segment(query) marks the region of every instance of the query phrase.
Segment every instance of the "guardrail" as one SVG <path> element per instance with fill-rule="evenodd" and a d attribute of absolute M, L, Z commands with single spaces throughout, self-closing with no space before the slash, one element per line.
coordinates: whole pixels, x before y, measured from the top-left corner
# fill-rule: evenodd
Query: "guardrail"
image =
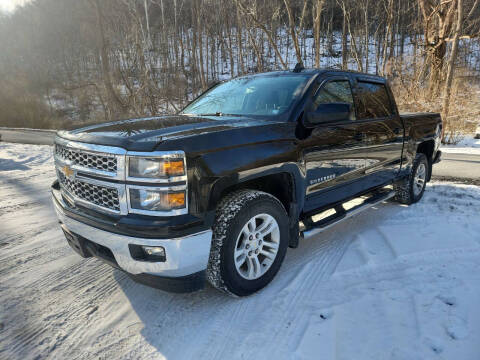
<path fill-rule="evenodd" d="M 46 129 L 42 129 L 26 128 L 18 128 L 4 127 L 0 127 L 0 130 L 4 130 L 19 131 L 29 131 L 42 132 L 55 133 L 59 130 Z"/>
<path fill-rule="evenodd" d="M 19 128 L 12 128 L 0 127 L 0 142 L 17 143 L 29 144 L 46 145 L 53 145 L 56 130 L 39 129 Z"/>

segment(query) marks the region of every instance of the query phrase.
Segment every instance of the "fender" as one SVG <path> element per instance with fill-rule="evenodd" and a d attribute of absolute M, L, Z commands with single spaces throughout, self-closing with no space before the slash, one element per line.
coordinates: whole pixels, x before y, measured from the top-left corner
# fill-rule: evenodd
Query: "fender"
<path fill-rule="evenodd" d="M 305 170 L 298 157 L 297 146 L 294 139 L 281 139 L 281 140 L 257 143 L 200 154 L 189 161 L 193 165 L 189 174 L 189 187 L 193 196 L 191 209 L 196 209 L 198 213 L 214 211 L 222 196 L 224 196 L 228 189 L 237 188 L 254 180 L 265 179 L 270 176 L 285 174 L 291 179 L 290 185 L 291 202 L 297 203 L 296 210 L 303 208 L 305 183 Z M 290 213 L 289 205 L 285 203 L 286 211 Z"/>
<path fill-rule="evenodd" d="M 299 213 L 298 209 L 303 208 L 304 198 L 303 190 L 305 187 L 305 178 L 304 173 L 297 163 L 274 164 L 251 170 L 244 171 L 224 177 L 218 179 L 212 186 L 212 191 L 208 203 L 208 209 L 213 210 L 218 202 L 229 188 L 241 187 L 241 185 L 273 175 L 288 175 L 292 182 L 289 185 L 292 196 L 291 202 L 297 204 L 297 213 Z M 290 213 L 288 206 L 285 210 Z"/>
<path fill-rule="evenodd" d="M 406 158 L 405 166 L 402 166 L 402 174 L 408 173 L 416 155 L 419 145 L 427 141 L 431 141 L 435 142 L 432 157 L 433 159 L 440 145 L 442 126 L 441 118 L 439 114 L 434 114 L 427 113 L 425 114 L 415 114 L 413 118 L 411 115 L 401 115 L 401 117 L 404 122 L 405 128 L 404 151 L 403 158 Z"/>

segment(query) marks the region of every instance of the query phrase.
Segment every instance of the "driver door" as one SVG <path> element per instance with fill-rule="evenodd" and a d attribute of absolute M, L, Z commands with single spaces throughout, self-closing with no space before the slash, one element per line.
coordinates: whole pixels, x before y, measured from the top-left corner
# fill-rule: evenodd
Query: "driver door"
<path fill-rule="evenodd" d="M 365 156 L 366 138 L 361 125 L 356 122 L 355 109 L 352 90 L 352 82 L 349 76 L 336 76 L 322 79 L 319 86 L 314 92 L 311 101 L 307 101 L 304 113 L 322 111 L 322 104 L 347 103 L 351 105 L 351 112 L 347 118 L 330 121 L 321 121 L 309 125 L 306 138 L 301 142 L 301 150 L 306 173 L 305 205 L 304 211 L 309 212 L 344 199 L 362 191 L 361 180 L 364 176 L 366 161 Z"/>

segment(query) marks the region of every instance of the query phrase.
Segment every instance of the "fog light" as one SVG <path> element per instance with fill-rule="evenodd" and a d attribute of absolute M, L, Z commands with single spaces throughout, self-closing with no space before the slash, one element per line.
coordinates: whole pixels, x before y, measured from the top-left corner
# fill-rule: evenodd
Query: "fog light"
<path fill-rule="evenodd" d="M 163 247 L 157 246 L 159 247 L 147 246 L 142 246 L 145 256 L 145 260 L 150 261 L 165 261 L 166 257 L 165 254 L 165 250 Z"/>

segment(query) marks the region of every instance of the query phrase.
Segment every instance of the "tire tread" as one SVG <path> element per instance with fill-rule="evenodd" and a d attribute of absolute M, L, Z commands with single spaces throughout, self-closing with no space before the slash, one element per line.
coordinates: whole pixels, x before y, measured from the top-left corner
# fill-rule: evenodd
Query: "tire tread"
<path fill-rule="evenodd" d="M 228 230 L 231 223 L 240 211 L 247 206 L 251 202 L 260 198 L 264 197 L 277 203 L 284 209 L 280 201 L 272 195 L 261 191 L 245 189 L 232 192 L 223 198 L 217 207 L 215 221 L 213 227 L 212 241 L 208 265 L 206 274 L 208 282 L 217 289 L 232 296 L 237 296 L 228 289 L 222 276 L 221 265 L 221 255 L 223 246 L 228 234 Z"/>
<path fill-rule="evenodd" d="M 412 185 L 414 174 L 418 166 L 421 161 L 425 160 L 428 170 L 428 161 L 424 153 L 417 153 L 409 172 L 408 176 L 401 180 L 394 183 L 394 191 L 396 192 L 394 200 L 402 204 L 410 205 L 421 199 L 423 192 L 420 195 L 418 199 L 415 199 L 412 189 Z M 426 178 L 428 178 L 428 173 Z"/>

